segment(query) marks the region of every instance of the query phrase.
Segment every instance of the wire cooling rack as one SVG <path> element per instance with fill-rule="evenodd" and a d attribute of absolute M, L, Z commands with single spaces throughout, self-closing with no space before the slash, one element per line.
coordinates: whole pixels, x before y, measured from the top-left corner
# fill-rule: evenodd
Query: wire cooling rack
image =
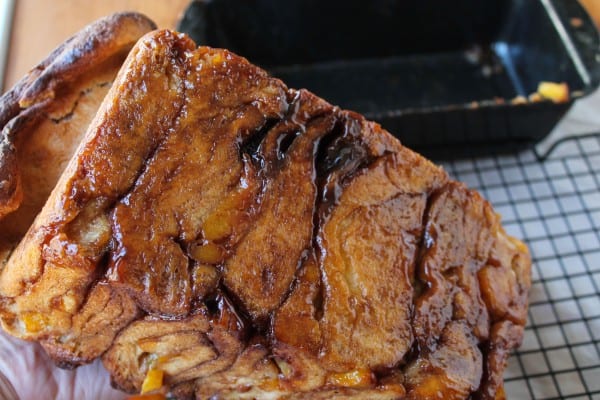
<path fill-rule="evenodd" d="M 533 262 L 529 317 L 522 346 L 510 360 L 505 376 L 507 399 L 600 399 L 600 134 L 561 142 L 544 161 L 540 161 L 532 150 L 515 155 L 468 159 L 444 163 L 445 168 L 456 178 L 479 190 L 503 217 L 503 223 L 508 233 L 525 240 L 532 252 Z"/>

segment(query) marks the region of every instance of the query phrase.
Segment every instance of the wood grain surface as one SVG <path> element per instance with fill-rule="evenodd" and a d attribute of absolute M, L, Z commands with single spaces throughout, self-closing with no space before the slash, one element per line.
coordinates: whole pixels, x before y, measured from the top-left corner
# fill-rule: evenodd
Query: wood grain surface
<path fill-rule="evenodd" d="M 600 28 L 600 0 L 580 0 L 580 1 L 588 11 L 592 17 L 595 21 L 597 26 Z"/>
<path fill-rule="evenodd" d="M 120 11 L 138 11 L 150 17 L 160 28 L 174 28 L 178 20 L 191 0 L 102 0 L 98 1 L 80 0 L 16 0 L 11 39 L 6 74 L 3 88 L 9 88 L 56 47 L 66 39 L 92 21 L 109 14 Z"/>

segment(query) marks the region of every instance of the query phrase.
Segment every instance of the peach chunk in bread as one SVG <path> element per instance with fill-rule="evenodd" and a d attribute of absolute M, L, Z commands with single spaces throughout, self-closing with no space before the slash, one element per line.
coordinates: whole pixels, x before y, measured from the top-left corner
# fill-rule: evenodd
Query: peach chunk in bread
<path fill-rule="evenodd" d="M 52 357 L 63 363 L 79 364 L 101 356 L 117 387 L 134 393 L 140 390 L 147 374 L 159 371 L 171 393 L 178 398 L 330 398 L 383 399 L 420 398 L 499 398 L 503 392 L 501 375 L 508 352 L 519 344 L 525 315 L 530 263 L 526 247 L 505 234 L 489 204 L 474 192 L 452 181 L 442 169 L 406 148 L 376 124 L 355 113 L 341 110 L 304 90 L 290 89 L 241 57 L 224 50 L 197 47 L 187 36 L 166 30 L 149 33 L 134 47 L 72 160 L 40 214 L 2 272 L 0 290 L 2 323 L 13 335 L 41 341 Z"/>

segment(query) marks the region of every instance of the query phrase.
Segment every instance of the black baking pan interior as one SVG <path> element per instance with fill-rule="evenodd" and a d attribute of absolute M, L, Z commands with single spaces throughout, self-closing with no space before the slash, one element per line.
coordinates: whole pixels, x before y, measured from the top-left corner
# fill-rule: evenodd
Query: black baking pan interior
<path fill-rule="evenodd" d="M 308 89 L 336 105 L 359 112 L 379 122 L 405 144 L 433 157 L 441 158 L 519 149 L 531 145 L 547 135 L 573 103 L 573 99 L 588 94 L 597 87 L 600 79 L 600 43 L 595 25 L 576 0 L 286 0 L 205 0 L 192 2 L 178 28 L 191 35 L 198 44 L 227 48 L 246 57 L 283 80 L 291 87 Z M 570 101 L 558 103 L 547 101 L 514 101 L 519 96 L 526 98 L 536 91 L 540 81 L 567 82 L 571 95 Z"/>

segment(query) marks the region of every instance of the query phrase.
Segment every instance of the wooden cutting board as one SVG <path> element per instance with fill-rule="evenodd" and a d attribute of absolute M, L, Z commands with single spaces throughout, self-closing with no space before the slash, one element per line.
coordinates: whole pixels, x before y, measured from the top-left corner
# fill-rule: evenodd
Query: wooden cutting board
<path fill-rule="evenodd" d="M 15 0 L 15 7 L 12 30 L 4 88 L 9 88 L 59 44 L 89 23 L 103 16 L 119 11 L 138 11 L 150 17 L 160 28 L 174 28 L 178 20 L 191 0 L 102 0 L 98 1 L 78 0 Z"/>
<path fill-rule="evenodd" d="M 588 11 L 592 17 L 595 21 L 596 25 L 600 28 L 600 0 L 580 0 L 580 1 Z"/>

